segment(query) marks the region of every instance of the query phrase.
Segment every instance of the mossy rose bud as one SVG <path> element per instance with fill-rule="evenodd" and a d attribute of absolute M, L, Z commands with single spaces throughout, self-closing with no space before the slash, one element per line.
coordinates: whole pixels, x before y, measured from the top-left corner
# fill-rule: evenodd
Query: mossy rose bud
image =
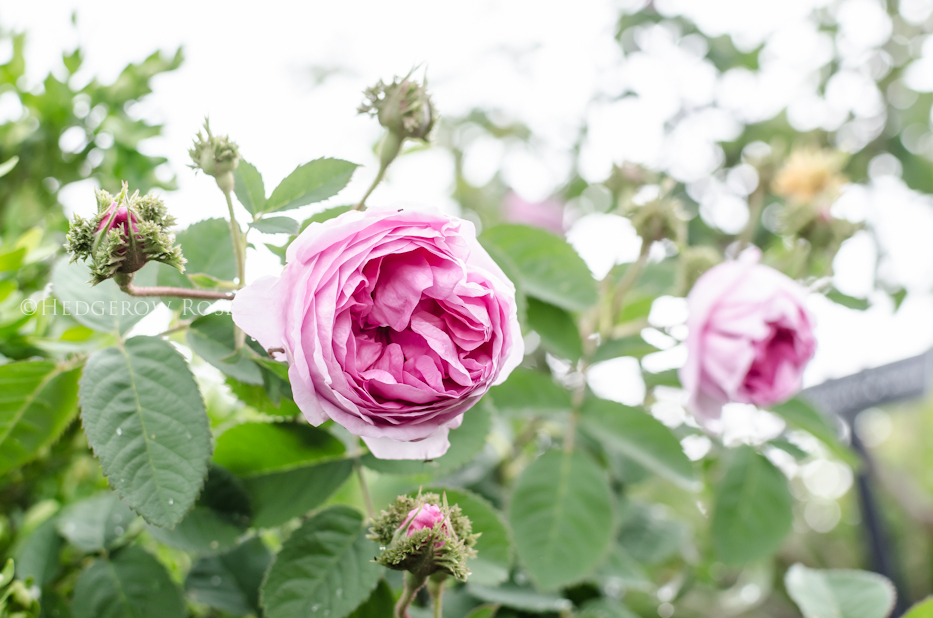
<path fill-rule="evenodd" d="M 193 147 L 188 151 L 193 163 L 190 167 L 200 170 L 213 177 L 223 192 L 228 193 L 233 192 L 234 184 L 233 172 L 238 166 L 240 156 L 237 144 L 227 136 L 213 136 L 209 126 L 209 122 L 205 120 L 203 134 L 200 130 L 194 140 Z"/>
<path fill-rule="evenodd" d="M 182 271 L 185 260 L 179 247 L 174 246 L 174 235 L 166 230 L 175 223 L 160 199 L 151 195 L 140 197 L 137 192 L 128 198 L 128 187 L 124 184 L 123 191 L 115 197 L 105 191 L 97 191 L 98 211 L 94 217 L 86 219 L 76 215 L 70 227 L 65 247 L 73 256 L 73 261 L 91 258 L 90 270 L 93 284 L 118 276 L 128 277 L 140 269 L 149 261 L 158 261 L 175 267 Z"/>
<path fill-rule="evenodd" d="M 457 505 L 447 505 L 446 498 L 430 493 L 414 496 L 401 496 L 377 517 L 373 523 L 369 537 L 379 542 L 383 552 L 375 561 L 390 569 L 407 571 L 421 579 L 437 574 L 450 575 L 462 581 L 466 580 L 469 574 L 465 561 L 476 554 L 473 548 L 479 535 L 472 533 L 472 524 Z"/>
<path fill-rule="evenodd" d="M 437 115 L 427 91 L 426 79 L 422 83 L 412 80 L 410 74 L 403 78 L 395 78 L 390 84 L 386 84 L 381 80 L 374 86 L 363 92 L 367 100 L 358 109 L 359 113 L 367 113 L 377 117 L 381 125 L 401 140 L 408 138 L 426 140 L 436 121 Z"/>

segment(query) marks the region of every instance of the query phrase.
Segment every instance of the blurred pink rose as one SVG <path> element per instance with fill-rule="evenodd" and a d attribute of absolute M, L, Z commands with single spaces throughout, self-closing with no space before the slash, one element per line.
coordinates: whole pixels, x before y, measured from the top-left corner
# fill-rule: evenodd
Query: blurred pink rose
<path fill-rule="evenodd" d="M 706 272 L 696 283 L 688 297 L 688 358 L 680 373 L 681 383 L 689 395 L 689 409 L 702 420 L 719 418 L 723 404 L 730 402 L 748 403 L 763 407 L 779 403 L 795 395 L 801 387 L 803 369 L 814 354 L 816 344 L 812 329 L 812 318 L 805 307 L 805 290 L 781 272 L 757 263 L 759 254 L 754 250 L 743 253 L 739 260 L 723 263 Z"/>
<path fill-rule="evenodd" d="M 406 536 L 411 536 L 417 531 L 426 528 L 432 529 L 437 522 L 443 521 L 444 517 L 439 507 L 429 503 L 411 510 L 402 524 L 399 528 L 404 528 L 407 526 Z M 447 524 L 443 522 L 442 530 L 445 534 L 449 534 Z M 443 547 L 444 541 L 442 540 L 435 543 L 435 548 Z"/>
<path fill-rule="evenodd" d="M 459 426 L 464 415 L 492 385 L 502 382 L 523 357 L 523 344 L 516 314 L 514 286 L 476 240 L 472 223 L 437 213 L 388 210 L 351 211 L 326 222 L 312 224 L 290 245 L 281 277 L 265 277 L 239 291 L 233 303 L 233 320 L 267 349 L 284 348 L 295 402 L 312 425 L 319 425 L 329 418 L 363 438 L 372 453 L 382 459 L 431 459 L 443 455 L 449 447 L 448 430 Z"/>
<path fill-rule="evenodd" d="M 560 236 L 564 233 L 563 217 L 564 213 L 564 204 L 557 200 L 551 199 L 536 203 L 526 201 L 514 192 L 509 192 L 505 198 L 503 206 L 504 219 L 509 222 L 539 227 L 552 232 Z"/>

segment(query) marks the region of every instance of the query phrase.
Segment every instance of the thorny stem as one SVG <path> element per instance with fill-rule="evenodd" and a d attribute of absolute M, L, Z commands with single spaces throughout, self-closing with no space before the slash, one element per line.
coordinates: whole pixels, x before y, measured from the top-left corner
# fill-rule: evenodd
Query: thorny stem
<path fill-rule="evenodd" d="M 236 220 L 230 191 L 223 191 L 228 208 L 229 216 L 229 223 L 236 261 L 238 281 L 238 287 L 241 288 L 245 285 L 245 253 L 246 249 L 245 236 Z M 239 327 L 235 326 L 235 350 L 241 349 L 245 342 L 245 333 Z"/>
<path fill-rule="evenodd" d="M 408 609 L 414 600 L 417 593 L 427 580 L 426 576 L 415 575 L 410 572 L 405 572 L 403 592 L 395 608 L 395 618 L 411 618 Z"/>
<path fill-rule="evenodd" d="M 130 296 L 143 297 L 156 296 L 186 298 L 206 300 L 231 300 L 235 297 L 235 292 L 224 292 L 173 287 L 163 286 L 141 287 L 134 286 L 131 282 L 120 286 L 121 290 Z"/>

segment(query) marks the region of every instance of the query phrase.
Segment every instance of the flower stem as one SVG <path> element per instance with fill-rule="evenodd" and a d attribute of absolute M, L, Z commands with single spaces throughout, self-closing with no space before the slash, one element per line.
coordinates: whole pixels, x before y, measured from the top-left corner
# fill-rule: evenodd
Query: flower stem
<path fill-rule="evenodd" d="M 404 577 L 404 585 L 402 594 L 395 608 L 395 618 L 411 618 L 408 610 L 415 598 L 417 593 L 427 580 L 426 576 L 415 575 L 410 572 L 405 572 Z"/>
<path fill-rule="evenodd" d="M 173 287 L 164 286 L 138 287 L 131 284 L 133 283 L 128 283 L 120 286 L 121 290 L 125 293 L 131 296 L 141 297 L 156 296 L 186 298 L 206 300 L 231 300 L 235 297 L 235 292 L 224 292 Z"/>
<path fill-rule="evenodd" d="M 374 519 L 374 510 L 372 500 L 362 467 L 360 459 L 358 458 L 354 461 L 354 466 L 359 480 L 361 491 L 363 497 L 367 515 L 370 520 Z"/>
<path fill-rule="evenodd" d="M 224 192 L 229 214 L 229 223 L 236 261 L 238 281 L 238 287 L 241 288 L 245 285 L 245 266 L 246 238 L 235 218 L 233 205 L 230 190 Z M 234 329 L 235 339 L 235 350 L 241 349 L 245 342 L 245 333 L 236 325 Z"/>
<path fill-rule="evenodd" d="M 437 573 L 429 577 L 427 585 L 428 592 L 432 600 L 433 614 L 433 618 L 442 618 L 443 602 L 443 594 L 447 575 L 444 573 Z"/>
<path fill-rule="evenodd" d="M 643 241 L 642 247 L 638 260 L 626 269 L 622 279 L 614 290 L 608 312 L 601 321 L 600 328 L 600 332 L 605 336 L 614 324 L 620 311 L 624 308 L 624 300 L 629 290 L 636 281 L 646 266 L 652 242 Z"/>
<path fill-rule="evenodd" d="M 382 180 L 389 166 L 399 153 L 404 140 L 391 131 L 388 131 L 380 147 L 380 168 L 373 182 L 358 204 L 354 208 L 354 210 L 363 210 L 365 202 Z"/>

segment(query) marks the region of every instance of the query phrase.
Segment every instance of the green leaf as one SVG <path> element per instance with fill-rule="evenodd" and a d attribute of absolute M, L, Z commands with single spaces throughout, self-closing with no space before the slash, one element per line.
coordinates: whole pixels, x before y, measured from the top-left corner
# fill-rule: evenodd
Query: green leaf
<path fill-rule="evenodd" d="M 933 618 L 933 597 L 928 597 L 928 598 L 912 606 L 902 618 Z"/>
<path fill-rule="evenodd" d="M 810 569 L 800 564 L 795 564 L 786 572 L 785 585 L 788 593 L 801 610 L 804 618 L 887 618 L 893 610 L 896 596 L 894 588 L 890 581 L 878 574 L 855 570 L 822 570 Z"/>
<path fill-rule="evenodd" d="M 28 361 L 11 363 L 0 366 L 0 476 L 35 458 L 42 449 L 54 443 L 73 419 L 77 410 L 78 380 L 81 373 L 81 368 L 44 361 Z"/>
<path fill-rule="evenodd" d="M 483 232 L 479 240 L 485 245 L 492 244 L 508 256 L 519 272 L 519 279 L 516 283 L 529 295 L 569 311 L 585 310 L 595 304 L 598 296 L 595 280 L 586 264 L 566 241 L 541 229 L 520 225 L 508 224 L 493 227 Z"/>
<path fill-rule="evenodd" d="M 582 354 L 582 345 L 577 325 L 573 317 L 567 312 L 560 308 L 530 297 L 527 302 L 526 317 L 528 326 L 539 334 L 543 346 L 551 353 L 574 362 L 578 360 Z"/>
<path fill-rule="evenodd" d="M 509 512 L 509 519 L 519 557 L 533 579 L 542 589 L 552 589 L 578 581 L 594 569 L 601 561 L 610 543 L 613 517 L 610 501 L 610 491 L 604 472 L 584 454 L 550 450 L 540 457 L 523 471 L 515 486 Z"/>
<path fill-rule="evenodd" d="M 228 222 L 220 217 L 198 221 L 177 234 L 177 240 L 187 261 L 185 272 L 211 276 L 218 281 L 233 281 L 237 275 L 235 256 Z M 162 297 L 162 302 L 174 310 L 181 311 L 186 316 L 203 314 L 214 301 L 202 301 L 187 299 Z M 193 288 L 194 284 L 182 273 L 170 266 L 159 264 L 157 268 L 157 283 L 162 286 Z M 194 310 L 200 307 L 200 311 Z"/>
<path fill-rule="evenodd" d="M 227 378 L 225 382 L 237 398 L 247 405 L 266 415 L 284 417 L 294 417 L 300 414 L 300 410 L 290 397 L 279 396 L 277 403 L 272 400 L 264 386 L 257 386 L 244 384 L 231 378 Z"/>
<path fill-rule="evenodd" d="M 272 565 L 263 584 L 260 602 L 268 618 L 306 618 L 321 609 L 330 610 L 329 618 L 343 618 L 368 598 L 380 579 L 384 569 L 372 561 L 379 551 L 375 542 L 367 539 L 362 515 L 349 507 L 335 506 L 321 512 L 308 520 L 287 539 Z"/>
<path fill-rule="evenodd" d="M 119 498 L 114 492 L 108 491 L 73 504 L 64 509 L 58 517 L 57 526 L 58 532 L 73 545 L 82 551 L 89 553 L 111 548 L 123 537 L 136 516 Z"/>
<path fill-rule="evenodd" d="M 263 208 L 262 212 L 271 212 L 292 209 L 327 199 L 339 193 L 348 183 L 357 165 L 344 160 L 329 158 L 320 158 L 312 161 L 298 167 L 275 188 Z"/>
<path fill-rule="evenodd" d="M 185 580 L 185 587 L 190 597 L 195 601 L 232 614 L 241 616 L 252 613 L 259 615 L 259 589 L 266 571 L 273 557 L 259 537 L 254 537 L 232 550 L 225 553 L 200 559 L 194 563 Z"/>
<path fill-rule="evenodd" d="M 89 282 L 91 278 L 89 268 L 83 262 L 69 263 L 67 257 L 62 257 L 53 268 L 51 278 L 52 292 L 62 304 L 55 309 L 63 315 L 70 315 L 81 324 L 96 331 L 124 333 L 158 306 L 158 301 L 150 298 L 132 297 L 122 292 L 111 279 L 92 287 Z"/>
<path fill-rule="evenodd" d="M 154 526 L 149 527 L 150 534 L 157 540 L 172 547 L 198 554 L 216 553 L 234 546 L 249 526 L 252 514 L 250 499 L 241 481 L 222 467 L 214 465 L 209 472 L 204 488 L 193 509 L 171 530 Z"/>
<path fill-rule="evenodd" d="M 642 564 L 658 564 L 677 554 L 684 544 L 687 534 L 687 527 L 681 522 L 668 518 L 667 511 L 639 501 L 626 501 L 621 516 L 623 523 L 619 533 L 619 546 L 624 554 Z"/>
<path fill-rule="evenodd" d="M 263 212 L 266 200 L 264 184 L 261 174 L 253 165 L 241 158 L 237 168 L 234 172 L 235 185 L 234 192 L 238 200 L 250 214 L 255 214 Z"/>
<path fill-rule="evenodd" d="M 850 449 L 839 442 L 837 430 L 833 427 L 829 419 L 814 408 L 807 402 L 798 397 L 770 408 L 770 411 L 778 415 L 793 427 L 806 431 L 826 445 L 833 454 L 852 467 L 857 467 L 861 464 L 858 456 Z"/>
<path fill-rule="evenodd" d="M 484 604 L 473 609 L 465 618 L 494 618 L 500 606 L 496 604 Z"/>
<path fill-rule="evenodd" d="M 27 253 L 27 249 L 24 247 L 13 249 L 13 250 L 0 253 L 0 272 L 8 272 L 18 270 L 22 265 Z"/>
<path fill-rule="evenodd" d="M 247 477 L 242 480 L 250 499 L 254 516 L 254 527 L 263 528 L 278 526 L 296 517 L 304 515 L 321 504 L 347 480 L 353 469 L 353 461 L 344 459 L 323 462 L 318 464 Z"/>
<path fill-rule="evenodd" d="M 634 559 L 620 544 L 612 548 L 606 559 L 595 571 L 593 579 L 603 587 L 610 586 L 627 590 L 631 589 L 647 591 L 655 586 L 639 562 Z"/>
<path fill-rule="evenodd" d="M 351 210 L 353 206 L 346 205 L 342 206 L 336 206 L 317 213 L 306 219 L 301 223 L 300 230 L 303 231 L 312 223 L 321 223 L 336 217 Z"/>
<path fill-rule="evenodd" d="M 508 414 L 551 414 L 569 412 L 572 406 L 570 394 L 567 390 L 555 383 L 551 376 L 540 371 L 517 367 L 505 382 L 490 389 L 488 396 L 492 398 L 493 404 L 498 411 Z"/>
<path fill-rule="evenodd" d="M 471 595 L 485 602 L 534 613 L 569 612 L 573 607 L 571 601 L 556 594 L 541 593 L 529 588 L 523 588 L 510 584 L 495 588 L 486 586 L 469 584 L 467 589 Z"/>
<path fill-rule="evenodd" d="M 465 465 L 474 459 L 483 449 L 492 424 L 491 412 L 485 400 L 481 402 L 466 412 L 460 427 L 449 432 L 450 449 L 441 457 L 433 461 L 387 460 L 378 459 L 368 453 L 361 458 L 362 464 L 368 468 L 385 474 L 408 475 L 424 474 L 437 476 L 449 473 Z"/>
<path fill-rule="evenodd" d="M 638 334 L 622 338 L 608 340 L 598 347 L 594 354 L 591 362 L 595 363 L 619 357 L 629 357 L 642 358 L 649 354 L 659 351 L 659 349 L 643 340 Z"/>
<path fill-rule="evenodd" d="M 582 428 L 608 450 L 620 453 L 659 475 L 685 489 L 696 491 L 700 488 L 691 462 L 684 452 L 679 441 L 669 428 L 649 414 L 639 409 L 608 401 L 588 397 L 584 403 L 580 420 Z"/>
<path fill-rule="evenodd" d="M 98 559 L 82 572 L 76 583 L 72 606 L 73 618 L 182 618 L 187 615 L 181 592 L 171 580 L 164 567 L 152 556 L 139 547 L 131 546 L 120 551 L 108 559 Z"/>
<path fill-rule="evenodd" d="M 437 493 L 446 493 L 448 504 L 456 504 L 471 521 L 473 533 L 482 533 L 475 545 L 477 556 L 467 562 L 471 573 L 469 580 L 473 584 L 496 586 L 507 579 L 512 562 L 512 545 L 509 531 L 501 515 L 487 500 L 467 490 L 442 487 L 428 490 Z"/>
<path fill-rule="evenodd" d="M 232 427 L 218 437 L 213 458 L 215 462 L 237 475 L 243 477 L 305 466 L 343 456 L 345 449 L 343 443 L 327 431 L 313 427 L 302 420 L 295 422 L 273 423 L 246 423 Z"/>
<path fill-rule="evenodd" d="M 711 532 L 715 553 L 719 560 L 729 565 L 739 565 L 768 557 L 779 548 L 785 536 L 790 532 L 793 518 L 792 509 L 792 497 L 789 491 L 787 479 L 770 461 L 747 446 L 742 446 L 733 452 L 723 478 L 716 491 L 715 504 L 711 525 Z"/>
<path fill-rule="evenodd" d="M 391 588 L 385 580 L 381 579 L 375 589 L 367 600 L 349 615 L 349 618 L 393 618 L 394 612 L 395 598 Z"/>
<path fill-rule="evenodd" d="M 891 298 L 894 303 L 894 308 L 896 312 L 900 307 L 906 297 L 907 293 L 906 289 L 901 288 L 895 292 L 889 294 Z"/>
<path fill-rule="evenodd" d="M 88 440 L 112 486 L 127 504 L 152 524 L 169 528 L 180 521 L 195 501 L 207 472 L 211 443 L 209 423 L 198 387 L 183 357 L 167 342 L 155 337 L 136 337 L 128 340 L 123 347 L 108 348 L 95 353 L 87 363 L 80 389 L 83 423 Z"/>
<path fill-rule="evenodd" d="M 14 156 L 9 158 L 0 165 L 0 177 L 4 176 L 8 173 L 15 167 L 19 160 L 19 156 Z"/>
<path fill-rule="evenodd" d="M 248 356 L 237 357 L 234 363 L 227 362 L 235 353 L 234 325 L 231 316 L 227 314 L 212 313 L 198 318 L 191 323 L 186 336 L 186 340 L 190 348 L 210 364 L 225 374 L 247 384 L 260 385 L 264 382 L 259 366 Z"/>
<path fill-rule="evenodd" d="M 592 599 L 583 604 L 581 611 L 577 614 L 578 618 L 638 618 L 638 616 L 626 608 L 620 600 L 611 600 L 607 598 Z"/>
<path fill-rule="evenodd" d="M 41 587 L 55 579 L 60 568 L 59 555 L 63 542 L 56 528 L 57 523 L 55 517 L 51 517 L 37 527 L 16 549 L 14 554 L 16 574 L 19 579 L 24 580 L 31 578 L 37 586 Z"/>
<path fill-rule="evenodd" d="M 869 303 L 867 299 L 853 297 L 842 293 L 835 289 L 832 289 L 824 296 L 835 303 L 851 309 L 862 311 L 868 309 Z"/>
<path fill-rule="evenodd" d="M 253 222 L 249 226 L 263 233 L 270 234 L 284 233 L 291 235 L 297 234 L 299 230 L 299 223 L 294 219 L 287 217 L 269 217 Z"/>
<path fill-rule="evenodd" d="M 210 275 L 199 273 L 186 273 L 186 277 L 198 288 L 219 288 L 231 290 L 235 290 L 237 286 L 235 282 L 227 281 L 223 281 Z"/>

